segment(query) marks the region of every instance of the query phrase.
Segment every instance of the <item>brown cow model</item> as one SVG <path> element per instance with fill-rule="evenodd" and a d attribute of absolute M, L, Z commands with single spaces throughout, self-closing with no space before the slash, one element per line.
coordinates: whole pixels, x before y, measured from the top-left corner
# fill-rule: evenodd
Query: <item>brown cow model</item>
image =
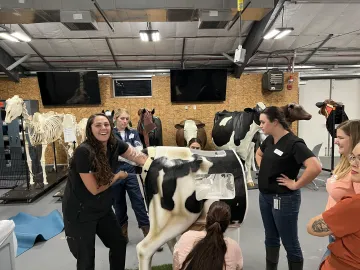
<path fill-rule="evenodd" d="M 197 138 L 201 140 L 202 144 L 201 146 L 203 150 L 206 146 L 207 140 L 206 132 L 204 128 L 205 124 L 198 120 L 192 119 L 182 120 L 179 124 L 174 125 L 177 130 L 176 135 L 176 140 L 177 146 L 183 147 L 188 145 L 189 141 L 193 138 Z"/>

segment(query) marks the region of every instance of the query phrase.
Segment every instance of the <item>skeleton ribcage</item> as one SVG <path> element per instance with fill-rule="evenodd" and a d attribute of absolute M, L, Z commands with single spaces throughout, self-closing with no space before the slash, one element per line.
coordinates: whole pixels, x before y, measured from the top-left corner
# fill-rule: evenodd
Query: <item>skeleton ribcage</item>
<path fill-rule="evenodd" d="M 63 119 L 63 115 L 53 115 L 43 119 L 45 120 L 41 123 L 32 123 L 32 126 L 29 131 L 30 139 L 30 141 L 33 146 L 43 144 L 48 144 L 53 142 L 61 138 L 63 131 L 62 123 Z M 42 124 L 43 125 L 41 129 L 36 125 L 40 125 Z"/>

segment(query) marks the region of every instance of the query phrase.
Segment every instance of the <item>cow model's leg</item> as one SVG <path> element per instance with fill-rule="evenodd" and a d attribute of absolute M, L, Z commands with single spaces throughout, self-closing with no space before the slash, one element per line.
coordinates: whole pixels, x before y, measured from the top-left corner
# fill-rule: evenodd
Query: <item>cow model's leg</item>
<path fill-rule="evenodd" d="M 176 245 L 177 239 L 176 237 L 172 239 L 167 242 L 167 244 L 172 254 L 173 254 L 175 243 Z"/>
<path fill-rule="evenodd" d="M 251 167 L 254 157 L 254 144 L 252 141 L 250 144 L 248 153 L 245 160 L 246 176 L 246 181 L 248 186 L 253 187 L 254 185 L 254 183 L 252 179 L 251 171 Z"/>
<path fill-rule="evenodd" d="M 29 143 L 25 138 L 25 147 L 26 151 L 27 163 L 29 171 L 30 179 L 30 185 L 33 185 L 34 183 L 32 168 L 32 162 L 29 150 Z"/>
<path fill-rule="evenodd" d="M 42 144 L 42 151 L 41 160 L 41 164 L 43 175 L 43 184 L 46 185 L 48 184 L 47 179 L 46 171 L 45 158 L 45 154 L 47 146 L 47 144 Z"/>

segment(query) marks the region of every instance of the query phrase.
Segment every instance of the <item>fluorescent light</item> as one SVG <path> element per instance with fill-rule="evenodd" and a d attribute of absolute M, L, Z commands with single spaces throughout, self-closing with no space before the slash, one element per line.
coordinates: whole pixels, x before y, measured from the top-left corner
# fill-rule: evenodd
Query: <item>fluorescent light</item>
<path fill-rule="evenodd" d="M 279 32 L 280 34 L 280 30 L 276 29 L 274 29 L 268 33 L 264 36 L 264 39 L 270 39 L 277 35 Z"/>
<path fill-rule="evenodd" d="M 275 39 L 279 39 L 287 35 L 293 31 L 291 29 L 287 29 L 285 30 L 280 33 L 275 37 L 273 38 Z"/>
<path fill-rule="evenodd" d="M 10 36 L 12 36 L 22 41 L 26 42 L 30 42 L 31 40 L 31 38 L 26 35 L 19 32 L 14 32 L 10 34 L 12 35 Z"/>
<path fill-rule="evenodd" d="M 276 28 L 267 33 L 264 37 L 264 39 L 278 39 L 282 38 L 292 32 L 295 29 L 290 27 L 291 28 Z"/>
<path fill-rule="evenodd" d="M 155 42 L 160 40 L 160 35 L 158 30 L 151 30 L 147 29 L 149 30 L 140 30 L 139 32 L 141 41 L 153 41 Z"/>
<path fill-rule="evenodd" d="M 19 42 L 19 40 L 7 33 L 3 32 L 1 34 L 0 32 L 0 37 L 13 42 Z"/>

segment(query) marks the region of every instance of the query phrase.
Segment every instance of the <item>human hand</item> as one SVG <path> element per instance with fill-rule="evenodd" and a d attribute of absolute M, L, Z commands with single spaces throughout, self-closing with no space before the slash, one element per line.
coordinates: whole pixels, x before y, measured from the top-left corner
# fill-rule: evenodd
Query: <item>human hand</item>
<path fill-rule="evenodd" d="M 120 171 L 114 175 L 116 176 L 114 177 L 116 181 L 119 180 L 121 180 L 127 178 L 128 176 L 127 172 L 123 171 Z"/>
<path fill-rule="evenodd" d="M 282 174 L 281 173 L 281 177 L 278 177 L 277 180 L 278 184 L 282 186 L 285 186 L 291 190 L 297 190 L 298 188 L 296 181 L 288 178 L 286 175 Z"/>

